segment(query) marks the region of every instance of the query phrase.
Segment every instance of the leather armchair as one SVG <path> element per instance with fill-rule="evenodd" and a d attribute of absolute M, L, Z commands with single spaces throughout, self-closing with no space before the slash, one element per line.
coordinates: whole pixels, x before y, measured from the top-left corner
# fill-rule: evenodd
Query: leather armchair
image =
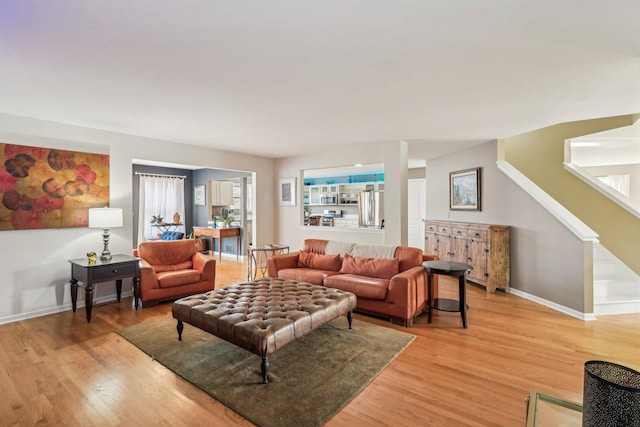
<path fill-rule="evenodd" d="M 169 300 L 198 293 L 202 293 L 215 289 L 215 271 L 216 263 L 215 259 L 197 251 L 196 242 L 192 239 L 183 239 L 181 240 L 164 240 L 143 242 L 133 251 L 133 255 L 142 258 L 140 265 L 140 298 L 143 304 L 151 302 L 157 302 L 163 300 Z"/>

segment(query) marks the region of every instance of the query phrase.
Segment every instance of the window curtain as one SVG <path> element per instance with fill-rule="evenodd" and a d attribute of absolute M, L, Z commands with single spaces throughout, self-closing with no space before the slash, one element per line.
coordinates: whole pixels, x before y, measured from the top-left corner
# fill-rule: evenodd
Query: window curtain
<path fill-rule="evenodd" d="M 157 235 L 162 233 L 162 230 L 152 226 L 151 221 L 154 215 L 161 215 L 166 223 L 173 223 L 173 217 L 175 213 L 180 214 L 180 222 L 184 224 L 185 213 L 184 190 L 184 178 L 180 177 L 155 176 L 151 175 L 140 175 L 139 192 L 138 235 L 137 242 L 138 244 L 146 240 L 157 239 Z M 185 227 L 182 225 L 171 229 L 171 231 L 178 231 L 185 232 Z"/>

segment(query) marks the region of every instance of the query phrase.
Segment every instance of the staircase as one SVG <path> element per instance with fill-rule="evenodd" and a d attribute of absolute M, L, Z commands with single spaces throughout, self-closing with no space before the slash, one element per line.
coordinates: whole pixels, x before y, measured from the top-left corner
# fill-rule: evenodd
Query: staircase
<path fill-rule="evenodd" d="M 627 267 L 605 248 L 599 243 L 594 243 L 594 257 L 593 261 L 594 285 L 594 312 L 595 316 L 602 315 L 640 313 L 640 277 Z"/>

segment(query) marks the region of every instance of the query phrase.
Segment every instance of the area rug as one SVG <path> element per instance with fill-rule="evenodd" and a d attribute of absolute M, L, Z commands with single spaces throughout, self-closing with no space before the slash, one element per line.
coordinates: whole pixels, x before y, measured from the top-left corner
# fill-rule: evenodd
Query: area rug
<path fill-rule="evenodd" d="M 177 339 L 176 322 L 170 315 L 118 331 L 116 332 L 159 362 L 258 426 L 320 426 L 345 406 L 359 393 L 407 346 L 414 340 L 416 336 L 355 320 L 350 331 L 345 317 L 339 318 L 290 344 L 270 357 L 269 384 L 262 384 L 260 369 L 261 359 L 256 355 L 187 324 L 183 333 L 183 342 Z"/>

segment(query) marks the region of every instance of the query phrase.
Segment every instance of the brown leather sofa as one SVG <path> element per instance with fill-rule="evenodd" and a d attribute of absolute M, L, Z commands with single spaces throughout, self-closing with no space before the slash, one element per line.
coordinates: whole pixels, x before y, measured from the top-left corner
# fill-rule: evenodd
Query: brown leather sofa
<path fill-rule="evenodd" d="M 174 299 L 185 296 L 213 290 L 215 285 L 215 271 L 216 263 L 215 259 L 198 252 L 195 240 L 191 239 L 184 239 L 180 240 L 163 240 L 143 242 L 133 251 L 133 255 L 142 258 L 140 266 L 140 298 L 143 304 L 151 302 Z"/>
<path fill-rule="evenodd" d="M 354 293 L 357 297 L 357 311 L 380 316 L 388 317 L 392 320 L 399 321 L 406 326 L 411 326 L 415 317 L 425 309 L 427 296 L 427 276 L 421 265 L 423 261 L 438 259 L 436 255 L 424 255 L 420 249 L 402 246 L 392 247 L 385 245 L 363 245 L 318 239 L 306 239 L 302 251 L 287 254 L 275 255 L 268 260 L 268 276 L 305 282 L 343 290 Z M 434 295 L 437 295 L 437 276 L 434 276 Z M 368 254 L 379 255 L 386 250 L 385 256 L 362 256 Z"/>

